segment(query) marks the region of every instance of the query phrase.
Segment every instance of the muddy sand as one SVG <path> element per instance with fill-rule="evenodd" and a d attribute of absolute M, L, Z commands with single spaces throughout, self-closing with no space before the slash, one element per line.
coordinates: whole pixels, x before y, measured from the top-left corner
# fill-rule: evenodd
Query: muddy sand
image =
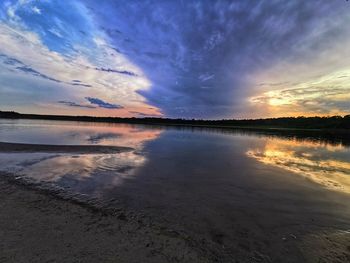
<path fill-rule="evenodd" d="M 26 186 L 10 182 L 4 177 L 0 175 L 0 206 L 1 210 L 0 217 L 0 262 L 106 262 L 209 262 L 209 260 L 183 238 L 167 229 L 160 228 L 144 224 L 140 219 L 127 217 L 123 211 L 111 212 L 103 212 L 86 205 L 76 203 L 58 198 L 46 192 L 30 189 Z"/>
<path fill-rule="evenodd" d="M 97 208 L 92 205 L 62 199 L 56 195 L 8 180 L 7 176 L 0 175 L 0 205 L 1 209 L 0 218 L 0 262 L 142 262 L 277 262 L 272 258 L 266 257 L 258 253 L 252 257 L 247 251 L 247 258 L 241 255 L 236 259 L 221 258 L 220 251 L 201 244 L 185 234 L 174 231 L 171 226 L 165 227 L 150 223 L 147 219 L 143 220 L 142 215 L 136 216 L 131 215 L 126 211 L 116 209 L 112 211 Z M 350 262 L 350 233 L 338 232 L 329 233 L 324 232 L 302 240 L 294 240 L 294 237 L 287 237 L 293 242 L 299 242 L 299 246 L 304 258 L 304 262 Z M 294 256 L 285 252 L 281 256 L 287 259 Z M 237 242 L 237 247 L 241 246 Z"/>

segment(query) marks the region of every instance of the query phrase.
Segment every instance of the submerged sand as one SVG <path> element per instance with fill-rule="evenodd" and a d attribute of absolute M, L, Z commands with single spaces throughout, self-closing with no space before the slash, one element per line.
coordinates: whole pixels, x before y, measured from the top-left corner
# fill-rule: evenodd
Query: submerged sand
<path fill-rule="evenodd" d="M 197 249 L 193 247 L 184 239 L 168 230 L 147 224 L 138 218 L 126 215 L 124 211 L 106 212 L 96 209 L 92 206 L 80 204 L 61 199 L 46 192 L 31 189 L 26 186 L 10 182 L 4 176 L 0 175 L 0 205 L 1 209 L 0 218 L 0 262 L 122 262 L 210 262 L 205 256 L 201 256 Z"/>
<path fill-rule="evenodd" d="M 0 152 L 5 153 L 23 153 L 27 152 L 30 153 L 34 152 L 36 153 L 40 152 L 51 153 L 66 153 L 89 154 L 102 154 L 107 153 L 105 154 L 119 153 L 132 150 L 132 148 L 128 147 L 115 146 L 93 145 L 52 145 L 38 144 L 34 144 L 14 143 L 0 142 Z"/>

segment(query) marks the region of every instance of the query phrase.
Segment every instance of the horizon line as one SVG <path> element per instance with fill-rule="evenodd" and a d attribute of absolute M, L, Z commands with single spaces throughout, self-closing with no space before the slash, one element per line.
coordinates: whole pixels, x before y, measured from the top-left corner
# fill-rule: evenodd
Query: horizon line
<path fill-rule="evenodd" d="M 346 118 L 350 117 L 350 114 L 342 115 L 326 115 L 302 116 L 304 115 L 296 116 L 286 116 L 272 117 L 250 118 L 241 118 L 235 119 L 237 118 L 208 119 L 188 118 L 184 118 L 178 117 L 178 118 L 155 116 L 132 117 L 107 116 L 80 115 L 71 115 L 51 114 L 47 114 L 27 113 L 23 113 L 12 110 L 0 110 L 0 114 L 3 113 L 9 113 L 21 115 L 29 115 L 42 116 L 65 117 L 73 117 L 77 118 L 81 117 L 88 118 L 99 118 L 104 119 L 102 118 L 119 119 L 154 119 L 173 120 L 196 121 L 228 121 L 232 120 L 239 121 L 248 121 L 261 120 L 284 119 L 294 119 L 303 118 L 307 119 L 318 118 Z"/>

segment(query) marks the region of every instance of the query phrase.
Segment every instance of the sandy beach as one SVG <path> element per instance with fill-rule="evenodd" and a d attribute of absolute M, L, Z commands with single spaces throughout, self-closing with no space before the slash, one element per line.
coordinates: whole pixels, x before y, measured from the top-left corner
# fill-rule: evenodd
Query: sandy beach
<path fill-rule="evenodd" d="M 1 209 L 0 218 L 0 262 L 211 262 L 187 241 L 176 233 L 145 224 L 139 219 L 126 216 L 124 210 L 113 213 L 95 209 L 91 206 L 79 204 L 59 198 L 46 192 L 31 189 L 27 186 L 11 183 L 4 177 L 0 175 L 0 205 Z"/>
<path fill-rule="evenodd" d="M 161 225 L 141 214 L 132 213 L 122 208 L 108 209 L 90 202 L 78 201 L 44 189 L 12 179 L 8 175 L 0 174 L 0 205 L 1 209 L 0 218 L 0 249 L 1 253 L 0 262 L 280 262 L 280 258 L 285 258 L 286 262 L 337 262 L 341 263 L 350 261 L 350 232 L 344 231 L 324 231 L 308 236 L 302 240 L 292 234 L 286 235 L 284 239 L 277 242 L 273 241 L 267 244 L 258 239 L 248 241 L 254 244 L 252 248 L 244 245 L 249 237 L 248 231 L 241 229 L 240 234 L 232 245 L 238 254 L 230 254 L 220 240 L 218 235 L 216 244 L 209 242 L 210 237 L 206 240 L 199 240 L 183 232 L 176 231 L 173 225 Z M 270 251 L 274 251 L 275 258 L 254 249 L 254 247 L 264 246 Z M 257 228 L 252 223 L 251 228 Z M 285 234 L 283 228 L 280 234 Z"/>

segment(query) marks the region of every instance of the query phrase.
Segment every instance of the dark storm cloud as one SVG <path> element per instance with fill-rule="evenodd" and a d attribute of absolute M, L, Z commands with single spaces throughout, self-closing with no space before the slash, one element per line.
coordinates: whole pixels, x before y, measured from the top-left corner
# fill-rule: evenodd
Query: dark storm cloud
<path fill-rule="evenodd" d="M 97 98 L 88 97 L 84 98 L 89 101 L 92 104 L 96 105 L 101 108 L 112 109 L 122 109 L 123 107 L 123 106 L 115 104 L 108 103 L 102 100 Z"/>
<path fill-rule="evenodd" d="M 66 106 L 72 107 L 87 108 L 97 108 L 91 105 L 82 105 L 74 102 L 68 101 L 59 101 L 56 103 L 62 104 Z"/>
<path fill-rule="evenodd" d="M 329 46 L 332 41 L 341 35 L 342 28 L 333 27 L 328 21 L 333 17 L 340 17 L 344 11 L 344 1 L 297 0 L 293 1 L 204 1 L 119 1 L 105 0 L 97 1 L 87 0 L 84 1 L 100 25 L 110 37 L 114 47 L 123 51 L 127 58 L 140 67 L 153 84 L 151 88 L 139 92 L 153 105 L 159 107 L 167 116 L 203 117 L 232 116 L 232 113 L 242 111 L 245 106 L 247 97 L 254 92 L 247 81 L 248 76 L 281 60 L 296 62 L 306 60 Z"/>

